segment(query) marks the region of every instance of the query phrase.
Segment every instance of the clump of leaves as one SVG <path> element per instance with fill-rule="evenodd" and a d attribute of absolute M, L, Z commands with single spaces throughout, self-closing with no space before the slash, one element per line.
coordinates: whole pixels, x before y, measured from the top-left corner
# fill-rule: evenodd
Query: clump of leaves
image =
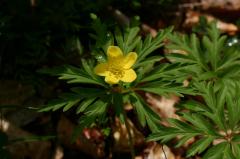
<path fill-rule="evenodd" d="M 50 111 L 55 111 L 59 109 L 66 111 L 75 106 L 76 106 L 76 114 L 81 113 L 78 130 L 77 132 L 81 132 L 83 128 L 91 126 L 94 122 L 103 123 L 108 119 L 107 113 L 109 109 L 114 110 L 117 117 L 119 117 L 122 123 L 124 123 L 126 119 L 126 113 L 124 109 L 124 103 L 131 103 L 138 117 L 139 121 L 143 127 L 148 126 L 153 132 L 158 131 L 158 126 L 160 119 L 147 104 L 144 99 L 141 92 L 149 92 L 161 95 L 172 93 L 182 96 L 182 93 L 191 94 L 193 90 L 184 88 L 182 83 L 176 82 L 174 78 L 170 78 L 173 71 L 179 69 L 175 66 L 171 66 L 171 64 L 167 63 L 157 66 L 153 65 L 164 57 L 158 56 L 153 56 L 152 53 L 163 45 L 163 39 L 171 32 L 172 28 L 168 28 L 159 32 L 157 36 L 153 39 L 149 34 L 144 40 L 138 35 L 139 31 L 138 27 L 133 28 L 128 28 L 125 30 L 117 29 L 114 33 L 104 35 L 112 37 L 106 43 L 103 48 L 99 47 L 99 42 L 96 42 L 98 50 L 101 50 L 105 55 L 102 55 L 101 53 L 101 61 L 106 61 L 106 48 L 111 45 L 119 46 L 124 54 L 133 51 L 137 53 L 138 58 L 133 67 L 137 74 L 137 78 L 134 82 L 128 83 L 121 82 L 113 85 L 106 83 L 102 77 L 96 75 L 93 70 L 94 66 L 96 66 L 96 62 L 93 58 L 82 60 L 82 65 L 78 67 L 70 66 L 65 66 L 58 68 L 46 69 L 41 72 L 57 76 L 62 80 L 65 80 L 69 83 L 79 84 L 79 86 L 72 88 L 70 93 L 65 93 L 55 100 L 49 103 L 39 111 L 43 112 Z M 109 38 L 105 38 L 105 40 L 99 39 L 102 42 Z M 95 49 L 93 55 L 97 55 Z M 100 59 L 98 55 L 96 59 Z"/>
<path fill-rule="evenodd" d="M 230 159 L 239 158 L 240 152 L 239 137 L 240 115 L 239 117 L 240 109 L 240 100 L 238 97 L 240 85 L 237 85 L 233 93 L 228 91 L 227 86 L 223 88 L 223 91 L 214 91 L 214 84 L 210 83 L 206 84 L 204 81 L 203 83 L 195 84 L 199 91 L 199 95 L 203 96 L 204 103 L 195 100 L 191 100 L 181 103 L 179 107 L 182 110 L 177 113 L 181 116 L 181 120 L 177 119 L 167 119 L 171 126 L 162 128 L 161 131 L 153 134 L 147 139 L 152 140 L 159 140 L 164 143 L 178 136 L 180 138 L 176 147 L 178 147 L 184 144 L 189 140 L 193 138 L 197 139 L 197 141 L 191 145 L 190 149 L 187 152 L 187 157 L 204 152 L 203 159 Z"/>
<path fill-rule="evenodd" d="M 239 63 L 240 57 L 239 50 L 234 47 L 230 47 L 226 45 L 226 36 L 221 36 L 219 31 L 213 22 L 208 29 L 208 34 L 199 39 L 194 33 L 190 36 L 185 35 L 173 34 L 170 35 L 170 43 L 167 47 L 173 50 L 180 50 L 185 51 L 185 54 L 180 54 L 174 53 L 167 56 L 174 64 L 178 64 L 183 66 L 180 70 L 183 75 L 175 77 L 182 79 L 191 77 L 190 85 L 197 91 L 197 94 L 203 98 L 203 102 L 196 100 L 188 100 L 179 104 L 179 109 L 178 113 L 181 119 L 168 119 L 170 126 L 163 126 L 160 131 L 152 134 L 148 139 L 165 143 L 177 137 L 180 138 L 176 147 L 181 146 L 189 140 L 195 138 L 197 141 L 193 143 L 187 153 L 187 157 L 193 156 L 197 154 L 203 154 L 203 159 L 229 159 L 240 158 L 239 132 L 240 120 L 239 113 L 240 109 L 238 96 L 239 92 L 240 84 L 238 80 L 239 76 Z"/>
<path fill-rule="evenodd" d="M 234 83 L 239 83 L 240 60 L 240 56 L 239 49 L 236 49 L 236 47 L 230 47 L 226 45 L 226 40 L 227 36 L 221 36 L 220 31 L 216 27 L 215 23 L 211 23 L 207 30 L 207 35 L 205 35 L 201 38 L 198 38 L 196 34 L 192 34 L 191 36 L 186 35 L 172 34 L 169 37 L 171 43 L 166 47 L 171 49 L 173 53 L 168 55 L 168 57 L 173 63 L 177 63 L 188 67 L 182 67 L 181 71 L 182 73 L 182 77 L 190 77 L 197 81 L 204 81 L 215 82 L 216 84 L 214 87 L 217 89 L 221 89 L 224 85 L 228 85 L 230 90 L 234 87 Z M 174 53 L 174 50 L 180 50 L 185 52 L 185 54 Z"/>

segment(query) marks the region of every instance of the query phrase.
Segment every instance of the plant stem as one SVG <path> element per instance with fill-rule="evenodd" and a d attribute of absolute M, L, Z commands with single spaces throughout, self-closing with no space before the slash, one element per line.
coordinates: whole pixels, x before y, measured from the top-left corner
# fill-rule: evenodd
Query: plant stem
<path fill-rule="evenodd" d="M 129 142 L 130 149 L 131 151 L 131 155 L 132 159 L 136 158 L 135 157 L 134 145 L 133 138 L 131 132 L 130 126 L 127 120 L 127 115 L 125 111 L 123 110 L 124 119 L 126 128 L 128 134 Z"/>

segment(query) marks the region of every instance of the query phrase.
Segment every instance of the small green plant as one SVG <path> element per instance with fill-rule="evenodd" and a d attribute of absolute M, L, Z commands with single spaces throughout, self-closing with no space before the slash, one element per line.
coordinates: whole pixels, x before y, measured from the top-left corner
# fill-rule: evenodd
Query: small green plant
<path fill-rule="evenodd" d="M 239 123 L 240 119 L 238 114 L 240 113 L 238 94 L 240 89 L 239 77 L 240 55 L 236 47 L 230 47 L 226 45 L 226 36 L 222 36 L 214 23 L 211 23 L 207 29 L 207 34 L 200 38 L 195 33 L 190 36 L 172 33 L 172 28 L 168 28 L 159 32 L 157 36 L 153 38 L 149 35 L 143 39 L 139 35 L 139 27 L 128 28 L 124 30 L 118 28 L 112 33 L 108 32 L 104 28 L 105 36 L 99 33 L 95 26 L 96 34 L 90 35 L 96 40 L 96 44 L 92 48 L 92 56 L 87 59 L 82 59 L 82 63 L 79 67 L 71 66 L 66 66 L 42 70 L 41 72 L 60 77 L 58 78 L 66 81 L 74 86 L 69 93 L 65 93 L 59 96 L 59 98 L 48 103 L 40 112 L 61 110 L 66 111 L 74 107 L 76 111 L 80 116 L 78 126 L 73 137 L 74 140 L 78 134 L 82 132 L 83 128 L 91 126 L 96 123 L 101 127 L 108 125 L 113 118 L 117 117 L 128 127 L 126 111 L 123 106 L 127 103 L 132 105 L 135 112 L 142 127 L 147 127 L 154 133 L 147 139 L 165 143 L 177 137 L 179 138 L 177 147 L 181 146 L 190 139 L 194 138 L 197 140 L 191 146 L 187 153 L 187 157 L 204 153 L 203 158 L 239 158 L 240 151 L 239 142 Z M 160 124 L 160 117 L 146 104 L 144 96 L 145 91 L 160 95 L 174 94 L 181 97 L 188 95 L 196 95 L 202 98 L 202 100 L 190 99 L 186 98 L 178 106 L 178 113 L 181 119 L 167 119 L 170 125 L 166 126 Z M 174 52 L 165 56 L 169 61 L 160 61 L 165 57 L 155 54 L 158 49 L 164 45 L 163 40 L 169 38 L 166 47 Z M 129 130 L 129 143 L 132 149 L 132 156 L 134 156 L 133 144 L 131 138 L 131 134 Z M 189 80 L 188 86 L 183 86 L 183 82 Z M 184 54 L 174 53 L 176 51 L 184 51 Z M 96 20 L 96 24 L 101 26 L 100 21 Z"/>
<path fill-rule="evenodd" d="M 226 86 L 223 91 L 214 91 L 214 84 L 211 83 L 207 84 L 203 82 L 196 85 L 196 86 L 199 91 L 199 95 L 203 96 L 204 103 L 194 100 L 190 100 L 183 102 L 178 106 L 181 111 L 178 112 L 182 120 L 174 119 L 167 119 L 171 126 L 167 127 L 164 127 L 158 132 L 151 135 L 148 139 L 151 140 L 160 140 L 164 143 L 174 138 L 178 137 L 180 138 L 176 147 L 179 147 L 186 143 L 189 139 L 195 138 L 197 141 L 192 144 L 190 148 L 187 152 L 187 157 L 193 156 L 196 154 L 200 154 L 203 152 L 207 152 L 203 155 L 203 159 L 207 159 L 211 158 L 215 159 L 230 159 L 239 158 L 240 152 L 239 137 L 240 106 L 239 108 L 240 101 L 238 96 L 239 94 L 239 85 L 237 86 L 237 90 L 233 94 L 227 90 Z"/>
<path fill-rule="evenodd" d="M 193 81 L 204 81 L 215 82 L 215 90 L 221 89 L 226 84 L 230 90 L 235 88 L 234 84 L 239 82 L 240 61 L 240 57 L 239 50 L 234 47 L 227 46 L 226 41 L 227 36 L 221 36 L 219 31 L 216 27 L 215 23 L 211 23 L 211 25 L 207 28 L 208 34 L 199 39 L 196 34 L 192 34 L 191 36 L 175 34 L 172 34 L 169 36 L 171 43 L 166 47 L 172 50 L 180 50 L 185 51 L 185 54 L 181 54 L 173 53 L 168 55 L 168 58 L 174 63 L 182 64 L 186 67 L 181 67 L 182 77 L 188 77 L 193 79 Z"/>
<path fill-rule="evenodd" d="M 198 100 L 187 100 L 179 104 L 178 108 L 178 113 L 181 119 L 168 119 L 170 126 L 163 126 L 160 131 L 151 135 L 148 139 L 157 141 L 160 140 L 163 144 L 176 137 L 180 138 L 176 147 L 178 147 L 186 143 L 190 139 L 195 138 L 196 140 L 187 152 L 187 157 L 193 156 L 197 154 L 204 154 L 203 159 L 236 159 L 240 157 L 239 131 L 240 121 L 239 113 L 240 109 L 239 100 L 239 71 L 240 57 L 239 50 L 234 47 L 232 48 L 226 45 L 226 36 L 221 36 L 219 31 L 213 22 L 208 29 L 208 34 L 202 37 L 201 40 L 194 34 L 190 36 L 173 34 L 170 37 L 171 42 L 167 47 L 174 50 L 182 50 L 186 52 L 186 54 L 172 54 L 167 57 L 174 63 L 178 63 L 188 67 L 182 67 L 181 71 L 183 77 L 187 77 L 191 79 L 190 86 L 195 89 L 197 95 L 201 97 L 204 101 Z"/>
<path fill-rule="evenodd" d="M 95 123 L 102 125 L 106 124 L 112 117 L 112 110 L 114 110 L 114 116 L 118 117 L 122 123 L 126 123 L 127 114 L 123 106 L 127 103 L 132 105 L 138 118 L 140 123 L 143 127 L 147 126 L 154 132 L 159 131 L 159 126 L 160 118 L 146 103 L 142 92 L 148 92 L 161 95 L 174 94 L 182 96 L 182 93 L 189 94 L 193 93 L 193 91 L 184 87 L 182 83 L 175 80 L 172 76 L 173 72 L 177 72 L 178 67 L 169 63 L 155 64 L 164 58 L 159 55 L 153 55 L 153 52 L 163 46 L 163 41 L 170 33 L 172 29 L 171 27 L 159 32 L 157 36 L 153 39 L 149 34 L 143 41 L 139 35 L 138 36 L 139 30 L 138 26 L 133 28 L 129 28 L 124 31 L 118 29 L 112 34 L 106 34 L 105 36 L 110 36 L 109 40 L 105 40 L 105 44 L 99 47 L 99 42 L 97 41 L 99 53 L 96 53 L 96 47 L 94 50 L 94 54 L 97 59 L 100 59 L 98 63 L 93 57 L 86 59 L 82 59 L 82 65 L 78 67 L 70 66 L 65 66 L 58 68 L 45 69 L 41 72 L 57 76 L 62 80 L 65 80 L 69 83 L 74 83 L 75 88 L 71 88 L 71 92 L 62 94 L 58 99 L 48 103 L 45 107 L 40 110 L 42 112 L 51 111 L 55 111 L 59 109 L 66 111 L 75 106 L 76 113 L 80 114 L 79 125 L 75 132 L 74 138 L 81 132 L 83 128 L 88 127 Z M 100 76 L 106 76 L 104 78 Z M 129 131 L 129 137 L 131 135 Z"/>

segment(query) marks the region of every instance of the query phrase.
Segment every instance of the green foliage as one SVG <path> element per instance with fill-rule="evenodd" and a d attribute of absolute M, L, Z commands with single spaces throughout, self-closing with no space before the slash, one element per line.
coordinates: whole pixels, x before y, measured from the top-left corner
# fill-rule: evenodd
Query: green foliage
<path fill-rule="evenodd" d="M 139 95 L 135 94 L 131 94 L 130 99 L 130 100 L 134 107 L 137 113 L 138 119 L 142 126 L 148 125 L 151 131 L 155 132 L 158 131 L 158 126 L 157 128 L 156 122 L 157 124 L 160 120 L 159 116 L 152 111 L 154 110 L 151 110 Z"/>
<path fill-rule="evenodd" d="M 49 69 L 45 69 L 38 71 L 40 72 L 52 75 L 59 76 L 59 79 L 63 80 L 67 80 L 68 83 L 79 83 L 94 84 L 99 85 L 104 87 L 108 87 L 107 86 L 103 80 L 103 79 L 93 73 L 93 70 L 91 66 L 90 62 L 85 62 L 87 61 L 83 60 L 82 59 L 83 69 L 72 66 L 66 66 Z"/>
<path fill-rule="evenodd" d="M 33 72 L 41 66 L 48 67 L 61 64 L 64 66 L 43 69 L 39 72 L 57 77 L 69 84 L 69 91 L 61 94 L 55 99 L 47 103 L 38 112 L 45 112 L 61 110 L 65 112 L 73 109 L 79 117 L 79 123 L 73 135 L 73 142 L 85 127 L 97 126 L 104 128 L 103 132 L 107 136 L 112 132 L 108 128 L 113 118 L 118 117 L 122 123 L 127 126 L 125 104 L 131 104 L 141 126 L 149 129 L 154 133 L 147 139 L 166 143 L 173 139 L 178 138 L 176 147 L 180 147 L 189 140 L 193 138 L 197 140 L 191 146 L 187 153 L 187 157 L 202 155 L 204 159 L 227 159 L 240 158 L 240 105 L 239 95 L 240 91 L 240 57 L 238 37 L 229 38 L 221 34 L 214 23 L 208 24 L 205 18 L 201 16 L 199 25 L 192 30 L 198 34 L 186 35 L 172 32 L 172 27 L 167 28 L 159 31 L 156 37 L 149 35 L 142 37 L 138 26 L 141 13 L 145 14 L 150 9 L 155 11 L 160 5 L 163 11 L 173 5 L 174 0 L 149 0 L 145 2 L 136 0 L 130 1 L 97 0 L 41 1 L 36 1 L 35 5 L 30 6 L 30 1 L 19 2 L 15 1 L 5 1 L 0 4 L 0 59 L 2 59 L 1 67 L 3 71 L 1 75 L 17 78 L 28 76 L 36 76 Z M 138 56 L 137 61 L 133 66 L 138 78 L 132 83 L 121 83 L 114 85 L 107 84 L 102 77 L 96 75 L 93 71 L 98 62 L 106 62 L 106 57 L 107 48 L 112 45 L 119 46 L 125 55 L 131 52 L 136 52 Z M 166 96 L 173 94 L 182 97 L 188 96 L 178 106 L 178 113 L 181 119 L 167 119 L 169 126 L 160 125 L 161 117 L 150 108 L 145 100 L 145 92 Z M 123 9 L 129 7 L 140 14 L 127 26 L 120 28 L 109 14 L 116 9 L 122 10 L 126 13 L 133 14 Z M 0 133 L 0 156 L 4 159 L 10 157 L 4 146 L 10 143 L 5 134 Z M 51 139 L 52 137 L 43 137 L 33 136 L 15 140 L 10 142 L 35 141 Z M 165 56 L 160 54 L 164 45 L 171 52 Z M 188 95 L 198 95 L 198 99 L 194 97 L 189 100 Z M 190 85 L 184 86 L 183 81 L 188 81 Z M 158 13 L 152 12 L 150 14 L 159 17 Z M 32 81 L 42 80 L 35 77 Z M 104 17 L 104 23 L 99 17 Z M 31 106 L 26 109 L 33 109 Z M 8 106 L 0 106 L 4 108 Z"/>
<path fill-rule="evenodd" d="M 140 124 L 144 127 L 147 126 L 154 132 L 159 131 L 157 126 L 160 120 L 159 116 L 154 113 L 138 92 L 143 91 L 163 95 L 171 93 L 183 96 L 182 93 L 191 94 L 194 92 L 190 89 L 185 89 L 181 81 L 170 80 L 172 74 L 177 71 L 176 66 L 171 66 L 171 64 L 162 64 L 156 67 L 154 64 L 162 58 L 161 56 L 153 56 L 152 53 L 163 45 L 163 41 L 168 35 L 172 31 L 171 27 L 161 31 L 154 39 L 149 34 L 143 41 L 139 35 L 139 27 L 128 28 L 122 32 L 118 27 L 113 34 L 109 33 L 105 30 L 98 29 L 98 27 L 94 27 L 96 32 L 97 33 L 91 36 L 96 40 L 95 47 L 93 47 L 93 54 L 100 63 L 99 56 L 105 56 L 106 54 L 107 47 L 111 45 L 115 42 L 117 46 L 119 46 L 125 54 L 134 51 L 138 54 L 138 60 L 134 66 L 135 69 L 138 75 L 138 78 L 135 82 L 127 84 L 120 83 L 119 85 L 107 85 L 103 79 L 103 78 L 94 74 L 93 70 L 95 62 L 91 60 L 82 60 L 82 64 L 81 68 L 77 67 L 69 66 L 41 70 L 41 72 L 56 76 L 62 80 L 66 80 L 68 83 L 73 84 L 71 83 L 82 85 L 81 87 L 73 88 L 71 93 L 66 93 L 60 96 L 59 99 L 51 101 L 43 108 L 39 111 L 55 111 L 59 109 L 66 111 L 75 106 L 77 106 L 76 113 L 82 115 L 79 120 L 79 125 L 74 134 L 74 139 L 76 139 L 77 135 L 81 132 L 84 127 L 89 127 L 95 122 L 104 124 L 109 120 L 106 114 L 108 110 L 113 108 L 115 115 L 119 118 L 122 123 L 125 123 L 125 116 L 124 103 L 131 103 L 139 119 Z M 94 19 L 94 24 L 105 27 L 98 19 Z M 89 84 L 89 86 L 83 86 L 83 84 Z M 113 35 L 107 38 L 108 34 Z M 147 70 L 145 65 L 149 66 Z M 106 35 L 102 34 L 102 30 Z"/>
<path fill-rule="evenodd" d="M 221 36 L 214 23 L 213 23 L 206 29 L 208 33 L 199 39 L 195 33 L 190 36 L 171 33 L 172 29 L 171 27 L 159 32 L 157 36 L 153 38 L 149 35 L 144 38 L 140 36 L 138 27 L 128 28 L 124 30 L 117 28 L 112 34 L 105 29 L 102 30 L 95 27 L 95 34 L 91 35 L 96 42 L 92 49 L 92 54 L 98 62 L 102 62 L 106 61 L 106 51 L 109 46 L 114 44 L 120 47 L 125 55 L 130 52 L 135 52 L 139 55 L 137 61 L 133 67 L 137 74 L 137 79 L 131 83 L 121 83 L 113 85 L 109 85 L 104 81 L 102 77 L 96 75 L 93 71 L 97 61 L 83 59 L 81 67 L 67 66 L 42 70 L 41 72 L 56 76 L 70 84 L 74 84 L 70 93 L 64 93 L 41 109 L 40 111 L 55 111 L 59 109 L 66 111 L 74 108 L 76 113 L 80 115 L 79 123 L 73 135 L 73 142 L 85 127 L 90 127 L 96 125 L 105 127 L 114 116 L 118 117 L 122 123 L 126 123 L 126 114 L 124 106 L 127 103 L 131 104 L 138 118 L 139 123 L 143 127 L 147 127 L 154 133 L 147 139 L 165 143 L 177 137 L 179 138 L 176 147 L 180 147 L 190 139 L 194 138 L 197 140 L 191 146 L 187 153 L 187 157 L 204 153 L 203 159 L 214 158 L 239 158 L 240 154 L 239 142 L 240 116 L 240 101 L 238 97 L 240 89 L 239 76 L 239 54 L 236 47 L 230 47 L 226 45 L 226 36 Z M 178 105 L 178 113 L 182 119 L 167 119 L 169 126 L 164 126 L 160 124 L 160 118 L 148 105 L 145 101 L 144 96 L 145 92 L 168 96 L 169 94 L 173 94 L 183 97 L 186 95 L 195 95 L 199 96 L 204 100 L 186 100 Z M 187 54 L 181 54 L 173 53 L 166 56 L 170 60 L 166 63 L 163 56 L 156 54 L 160 47 L 164 45 L 163 40 L 168 37 L 170 41 L 167 45 L 167 49 L 185 51 Z M 94 19 L 94 23 L 98 26 L 105 26 L 98 19 Z M 183 86 L 184 80 L 189 80 L 189 86 Z M 102 34 L 101 31 L 107 34 Z"/>
<path fill-rule="evenodd" d="M 229 85 L 229 88 L 232 89 L 232 85 L 238 81 L 239 77 L 240 60 L 240 56 L 239 49 L 232 47 L 226 47 L 226 36 L 221 36 L 219 31 L 216 26 L 213 22 L 207 30 L 208 34 L 199 39 L 196 34 L 192 34 L 191 36 L 175 34 L 169 36 L 171 43 L 167 47 L 173 51 L 176 50 L 181 50 L 186 52 L 186 54 L 182 54 L 174 53 L 168 55 L 168 57 L 173 63 L 184 64 L 186 67 L 181 68 L 182 76 L 190 76 L 196 81 L 207 81 L 212 82 L 213 80 L 216 84 L 216 89 L 221 89 L 225 85 Z"/>
<path fill-rule="evenodd" d="M 205 103 L 205 105 L 197 101 L 187 101 L 180 104 L 181 111 L 178 112 L 182 119 L 169 119 L 170 127 L 165 127 L 160 130 L 160 132 L 152 134 L 148 139 L 151 140 L 161 140 L 162 142 L 166 142 L 178 136 L 180 138 L 176 146 L 178 147 L 186 143 L 190 139 L 195 137 L 198 140 L 193 144 L 192 144 L 190 149 L 188 150 L 187 155 L 189 157 L 203 152 L 207 149 L 206 153 L 203 157 L 204 159 L 215 158 L 220 158 L 224 159 L 231 158 L 238 158 L 239 154 L 239 143 L 235 139 L 239 137 L 238 131 L 239 133 L 240 115 L 239 117 L 240 110 L 240 106 L 239 108 L 240 101 L 238 97 L 239 93 L 239 85 L 233 95 L 225 89 L 227 91 L 214 91 L 213 88 L 214 88 L 213 84 L 200 83 L 199 90 L 203 96 Z M 213 146 L 212 144 L 215 140 L 215 145 Z"/>
<path fill-rule="evenodd" d="M 238 80 L 239 76 L 239 54 L 239 50 L 234 47 L 230 47 L 226 45 L 226 36 L 221 36 L 219 31 L 213 22 L 207 29 L 207 35 L 205 35 L 200 39 L 194 33 L 191 36 L 175 34 L 171 34 L 169 38 L 171 42 L 167 47 L 174 52 L 176 50 L 186 51 L 186 54 L 173 53 L 167 56 L 174 65 L 178 65 L 175 77 L 181 80 L 191 77 L 190 87 L 195 90 L 196 95 L 200 96 L 205 101 L 197 100 L 187 100 L 178 104 L 178 113 L 181 119 L 167 119 L 169 126 L 161 127 L 160 131 L 152 134 L 148 138 L 148 140 L 160 141 L 165 143 L 177 137 L 179 138 L 176 147 L 179 147 L 186 143 L 190 139 L 195 138 L 196 140 L 187 151 L 187 157 L 188 157 L 204 153 L 203 159 L 218 159 L 239 158 L 240 147 L 238 140 L 234 140 L 239 138 L 239 131 L 240 119 L 239 115 L 240 111 L 239 89 L 240 84 Z"/>

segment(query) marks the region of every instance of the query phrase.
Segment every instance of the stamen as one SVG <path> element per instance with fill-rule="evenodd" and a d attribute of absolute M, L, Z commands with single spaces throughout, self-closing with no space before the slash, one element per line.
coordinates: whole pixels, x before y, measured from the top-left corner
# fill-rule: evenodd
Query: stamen
<path fill-rule="evenodd" d="M 112 75 L 119 79 L 120 77 L 121 79 L 124 75 L 124 71 L 118 68 L 114 67 L 111 67 L 110 65 L 109 69 L 110 75 Z"/>

